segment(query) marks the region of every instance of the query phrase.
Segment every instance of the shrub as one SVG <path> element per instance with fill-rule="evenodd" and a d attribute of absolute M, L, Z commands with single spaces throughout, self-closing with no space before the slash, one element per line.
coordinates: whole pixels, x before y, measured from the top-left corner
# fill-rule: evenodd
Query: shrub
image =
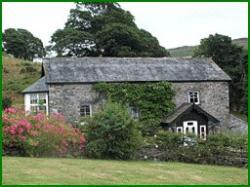
<path fill-rule="evenodd" d="M 2 108 L 5 109 L 11 107 L 12 103 L 12 101 L 10 97 L 4 97 L 2 101 Z"/>
<path fill-rule="evenodd" d="M 86 146 L 86 156 L 96 158 L 121 159 L 132 159 L 139 143 L 140 137 L 139 131 L 136 128 L 135 121 L 131 118 L 126 109 L 119 104 L 110 102 L 107 102 L 102 109 L 97 113 L 90 119 L 88 121 L 85 127 L 85 132 L 88 142 Z"/>
<path fill-rule="evenodd" d="M 231 134 L 225 133 L 210 134 L 205 141 L 193 136 L 173 133 L 168 131 L 161 130 L 156 134 L 154 138 L 146 138 L 146 142 L 141 148 L 140 153 L 148 154 L 151 159 L 156 157 L 161 160 L 181 161 L 186 162 L 198 163 L 215 164 L 234 165 L 241 166 L 245 166 L 247 162 L 248 140 L 248 136 L 230 133 Z M 155 145 L 157 145 L 158 149 L 156 152 Z M 151 145 L 151 149 L 149 149 L 149 144 Z M 144 153 L 146 149 L 148 153 Z M 139 154 L 140 156 L 143 154 Z M 139 159 L 143 159 L 142 157 Z"/>
<path fill-rule="evenodd" d="M 37 157 L 44 156 L 65 156 L 69 155 L 74 156 L 80 156 L 83 152 L 84 145 L 85 141 L 84 137 L 78 129 L 74 128 L 66 122 L 63 116 L 59 114 L 53 114 L 48 118 L 44 113 L 40 113 L 36 115 L 32 115 L 26 116 L 24 111 L 14 108 L 8 108 L 4 110 L 3 119 L 3 142 L 4 154 L 14 154 L 18 154 L 24 156 L 33 156 Z"/>
<path fill-rule="evenodd" d="M 156 137 L 156 144 L 158 144 L 160 149 L 165 150 L 172 150 L 177 149 L 181 146 L 183 145 L 183 137 L 179 134 L 178 134 L 163 130 L 162 130 L 158 132 L 155 137 Z"/>
<path fill-rule="evenodd" d="M 38 71 L 33 67 L 31 66 L 26 66 L 20 70 L 21 75 L 23 73 L 34 73 Z"/>

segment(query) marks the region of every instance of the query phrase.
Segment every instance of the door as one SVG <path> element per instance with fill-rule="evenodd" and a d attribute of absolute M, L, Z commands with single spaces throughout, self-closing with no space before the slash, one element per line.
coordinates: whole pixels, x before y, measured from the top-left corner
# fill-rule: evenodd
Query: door
<path fill-rule="evenodd" d="M 196 121 L 184 121 L 183 124 L 183 130 L 184 134 L 192 133 L 196 135 L 198 134 L 198 122 Z"/>

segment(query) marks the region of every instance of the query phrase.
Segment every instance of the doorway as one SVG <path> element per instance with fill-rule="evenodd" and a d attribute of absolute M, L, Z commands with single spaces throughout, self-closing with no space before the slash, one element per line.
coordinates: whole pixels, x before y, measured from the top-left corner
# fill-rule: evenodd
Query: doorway
<path fill-rule="evenodd" d="M 183 130 L 184 134 L 188 134 L 191 133 L 197 135 L 198 135 L 198 122 L 196 121 L 184 121 L 183 124 Z"/>

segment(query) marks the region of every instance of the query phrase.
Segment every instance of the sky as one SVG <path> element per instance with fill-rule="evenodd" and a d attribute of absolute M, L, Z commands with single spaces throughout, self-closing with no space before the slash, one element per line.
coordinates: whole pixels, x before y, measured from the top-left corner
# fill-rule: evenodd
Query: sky
<path fill-rule="evenodd" d="M 208 37 L 208 35 L 217 33 L 229 36 L 234 39 L 244 37 L 248 37 L 248 9 L 247 2 L 241 3 L 203 3 L 178 3 L 160 2 L 156 3 L 142 2 L 119 3 L 123 9 L 130 11 L 135 18 L 135 21 L 139 28 L 145 29 L 158 39 L 161 45 L 168 49 L 188 45 L 198 45 L 202 38 Z M 45 46 L 49 45 L 50 37 L 57 29 L 63 28 L 66 21 L 69 15 L 69 10 L 76 6 L 72 3 L 28 3 L 4 2 L 2 8 L 2 31 L 8 28 L 21 28 L 29 30 L 33 35 L 41 39 Z"/>

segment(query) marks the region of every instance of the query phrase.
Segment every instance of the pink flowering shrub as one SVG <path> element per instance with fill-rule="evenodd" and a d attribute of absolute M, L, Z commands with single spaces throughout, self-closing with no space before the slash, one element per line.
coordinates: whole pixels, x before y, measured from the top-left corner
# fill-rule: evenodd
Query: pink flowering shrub
<path fill-rule="evenodd" d="M 48 117 L 43 113 L 39 113 L 35 115 L 25 115 L 24 111 L 16 108 L 8 108 L 4 110 L 3 117 L 3 142 L 4 154 L 13 154 L 13 149 L 15 154 L 38 157 L 41 156 L 82 156 L 85 143 L 85 139 L 79 129 L 75 128 L 70 124 L 65 121 L 64 117 L 60 114 L 53 114 Z"/>

